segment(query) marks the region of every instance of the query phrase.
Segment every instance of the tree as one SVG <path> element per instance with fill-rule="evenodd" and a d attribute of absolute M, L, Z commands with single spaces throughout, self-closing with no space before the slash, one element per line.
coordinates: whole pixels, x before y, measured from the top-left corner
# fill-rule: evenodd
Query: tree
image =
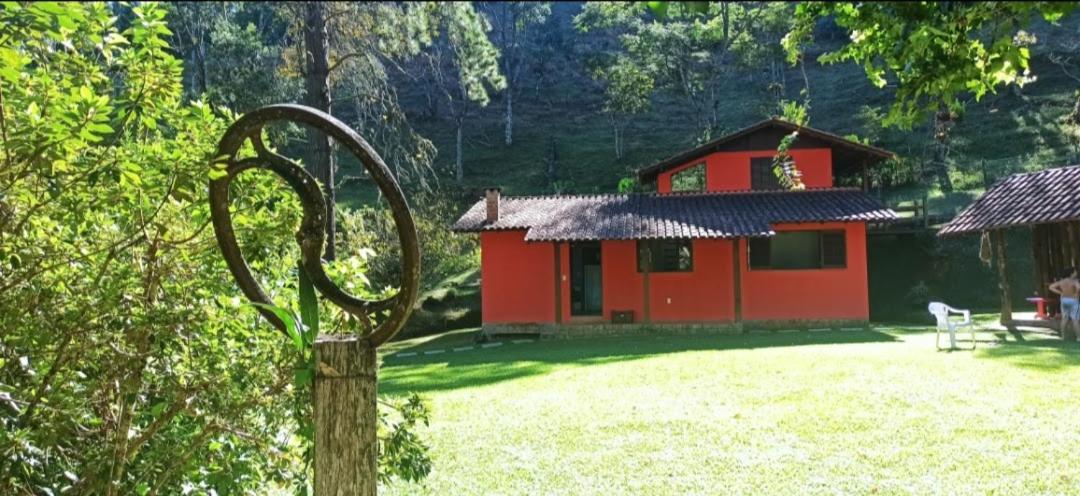
<path fill-rule="evenodd" d="M 281 361 L 280 339 L 255 327 L 253 311 L 233 304 L 231 282 L 222 277 L 224 268 L 208 237 L 205 197 L 206 166 L 230 115 L 219 115 L 203 103 L 182 104 L 181 64 L 168 53 L 164 8 L 151 2 L 113 12 L 104 4 L 52 4 L 43 2 L 0 6 L 0 271 L 0 453 L 0 494 L 174 494 L 182 488 L 224 494 L 256 492 L 296 469 L 290 442 L 267 435 L 288 427 L 287 403 L 279 395 L 289 385 L 290 367 Z M 269 182 L 252 177 L 239 184 L 246 244 L 270 281 L 277 281 L 290 262 L 272 237 L 289 235 L 295 204 Z M 131 24 L 121 32 L 113 21 L 121 13 Z"/>
<path fill-rule="evenodd" d="M 330 76 L 331 67 L 330 58 L 330 44 L 327 23 L 328 8 L 326 3 L 319 1 L 303 3 L 303 27 L 305 104 L 328 114 L 332 114 L 331 103 Z M 304 159 L 309 172 L 322 183 L 326 206 L 336 206 L 336 185 L 335 181 L 336 157 L 332 150 L 330 136 L 311 128 L 306 129 L 308 144 Z M 335 257 L 336 235 L 336 208 L 329 207 L 325 218 L 327 241 L 325 249 L 325 258 L 332 261 Z"/>
<path fill-rule="evenodd" d="M 500 48 L 502 73 L 507 83 L 503 94 L 505 103 L 504 124 L 504 144 L 509 147 L 513 142 L 513 102 L 528 54 L 534 31 L 530 29 L 533 25 L 543 24 L 551 12 L 550 2 L 485 2 L 483 9 L 491 18 L 495 28 L 497 46 Z"/>
<path fill-rule="evenodd" d="M 310 2 L 300 5 L 290 5 L 295 30 L 302 33 L 303 42 L 297 45 L 292 65 L 302 72 L 305 83 L 305 103 L 331 114 L 334 89 L 354 90 L 358 123 L 360 130 L 384 126 L 387 121 L 396 120 L 400 128 L 403 121 L 392 87 L 387 84 L 387 74 L 381 64 L 392 64 L 419 55 L 424 48 L 441 38 L 450 40 L 463 95 L 487 104 L 486 84 L 501 87 L 502 82 L 497 63 L 497 52 L 487 38 L 488 24 L 470 4 L 433 2 L 396 4 Z M 328 205 L 334 205 L 336 194 L 336 160 L 327 137 L 311 132 L 305 163 L 323 184 Z M 332 211 L 326 220 L 328 236 L 327 258 L 332 260 L 336 244 L 336 216 Z M 427 154 L 412 154 L 423 159 Z"/>
<path fill-rule="evenodd" d="M 455 144 L 454 167 L 455 179 L 460 183 L 464 177 L 464 124 L 471 114 L 473 105 L 485 106 L 490 102 L 489 89 L 496 91 L 504 89 L 506 85 L 505 77 L 498 71 L 498 50 L 488 41 L 486 33 L 492 28 L 484 16 L 465 3 L 441 3 L 434 10 L 448 21 L 448 28 L 435 39 L 430 49 L 425 53 L 421 70 L 426 71 L 446 105 L 455 128 Z"/>
<path fill-rule="evenodd" d="M 842 3 L 806 2 L 796 8 L 794 27 L 783 41 L 790 61 L 794 62 L 810 39 L 818 20 L 830 17 L 851 39 L 839 49 L 819 56 L 821 63 L 853 62 L 863 66 L 870 81 L 879 88 L 889 86 L 895 89 L 895 99 L 884 120 L 884 124 L 909 129 L 916 122 L 931 118 L 937 146 L 932 161 L 934 171 L 943 190 L 950 191 L 952 187 L 946 164 L 950 128 L 969 98 L 979 99 L 1003 86 L 1022 85 L 1030 79 L 1028 38 L 1022 30 L 1036 13 L 1053 23 L 1076 6 L 1071 2 L 919 2 Z"/>
<path fill-rule="evenodd" d="M 723 102 L 718 92 L 732 77 L 734 67 L 753 68 L 770 66 L 771 89 L 780 100 L 783 95 L 785 73 L 779 69 L 779 50 L 769 50 L 769 39 L 778 40 L 787 24 L 790 7 L 784 4 L 717 2 L 653 2 L 643 3 L 621 2 L 589 2 L 575 20 L 575 24 L 582 33 L 597 30 L 616 36 L 619 48 L 611 51 L 599 61 L 602 67 L 631 66 L 651 80 L 653 92 L 667 92 L 681 99 L 696 122 L 699 142 L 707 141 L 719 130 Z"/>
<path fill-rule="evenodd" d="M 180 62 L 171 53 L 165 5 L 153 4 L 35 3 L 0 5 L 0 295 L 0 494 L 267 494 L 294 483 L 302 493 L 309 478 L 304 459 L 303 430 L 294 416 L 294 356 L 278 333 L 261 325 L 253 308 L 242 304 L 211 234 L 206 193 L 207 172 L 219 139 L 234 115 L 198 101 L 184 103 Z M 234 183 L 234 224 L 249 261 L 279 301 L 296 301 L 296 250 L 284 242 L 294 235 L 300 207 L 291 193 L 266 175 L 246 174 Z M 415 401 L 394 404 L 401 420 L 382 419 L 380 474 L 385 477 L 422 478 L 426 468 L 410 429 L 424 414 Z M 336 263 L 331 277 L 346 278 L 363 292 L 365 264 L 350 258 Z"/>
<path fill-rule="evenodd" d="M 625 151 L 625 128 L 631 116 L 646 111 L 650 106 L 654 81 L 627 58 L 624 57 L 611 66 L 600 70 L 596 77 L 605 83 L 605 101 L 604 112 L 607 116 L 612 127 L 614 139 L 614 150 L 616 159 L 623 158 Z"/>
<path fill-rule="evenodd" d="M 167 4 L 168 12 L 167 21 L 173 32 L 171 47 L 184 62 L 185 96 L 191 100 L 202 99 L 213 105 L 226 106 L 240 114 L 268 104 L 291 100 L 302 91 L 301 81 L 285 69 L 283 58 L 289 17 L 282 15 L 282 9 L 266 3 L 214 2 L 176 2 Z"/>
<path fill-rule="evenodd" d="M 717 126 L 718 110 L 714 84 L 720 76 L 724 67 L 721 61 L 727 54 L 730 39 L 725 37 L 724 24 L 720 15 L 702 22 L 702 15 L 698 11 L 678 2 L 664 3 L 663 16 L 651 15 L 649 6 L 644 3 L 620 2 L 589 2 L 575 19 L 575 24 L 581 32 L 599 30 L 617 37 L 620 46 L 600 64 L 611 66 L 633 66 L 639 69 L 639 74 L 650 79 L 655 90 L 669 91 L 683 100 L 696 122 L 699 142 L 710 139 Z M 708 8 L 719 12 L 720 5 L 713 5 Z"/>

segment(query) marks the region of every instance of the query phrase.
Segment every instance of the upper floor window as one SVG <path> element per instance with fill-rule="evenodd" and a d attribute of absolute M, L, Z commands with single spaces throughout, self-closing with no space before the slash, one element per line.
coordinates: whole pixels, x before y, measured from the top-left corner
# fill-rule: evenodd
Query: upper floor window
<path fill-rule="evenodd" d="M 749 241 L 749 264 L 751 269 L 801 269 L 846 268 L 846 239 L 844 231 L 792 231 L 780 232 L 770 238 L 754 238 Z"/>
<path fill-rule="evenodd" d="M 639 240 L 637 244 L 638 254 L 638 272 L 689 272 L 693 270 L 693 258 L 692 241 L 688 239 L 661 239 L 659 240 Z M 650 257 L 652 263 L 649 267 Z"/>
<path fill-rule="evenodd" d="M 783 188 L 773 169 L 774 158 L 770 157 L 751 158 L 751 190 L 779 190 Z"/>
<path fill-rule="evenodd" d="M 676 172 L 671 175 L 671 192 L 702 192 L 706 190 L 706 167 L 705 163 L 700 163 Z"/>

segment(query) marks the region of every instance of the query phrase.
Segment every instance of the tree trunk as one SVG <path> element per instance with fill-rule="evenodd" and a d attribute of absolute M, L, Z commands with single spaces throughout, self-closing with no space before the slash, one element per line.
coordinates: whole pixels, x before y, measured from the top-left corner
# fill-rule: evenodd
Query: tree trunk
<path fill-rule="evenodd" d="M 614 142 L 614 153 L 616 159 L 621 159 L 623 156 L 623 134 L 621 129 L 619 120 L 612 114 L 608 114 L 609 123 L 612 127 Z"/>
<path fill-rule="evenodd" d="M 724 42 L 725 46 L 729 44 L 730 40 L 730 25 L 729 6 L 728 2 L 721 2 L 721 12 L 723 28 L 723 34 Z"/>
<path fill-rule="evenodd" d="M 329 42 L 326 21 L 326 5 L 321 2 L 309 2 L 305 7 L 304 42 L 306 47 L 305 76 L 305 103 L 309 106 L 331 114 L 331 104 L 329 64 Z M 327 208 L 326 223 L 327 238 L 324 258 L 332 261 L 335 257 L 336 224 L 334 176 L 336 163 L 329 136 L 312 128 L 307 128 L 308 148 L 305 154 L 306 168 L 322 185 Z"/>
<path fill-rule="evenodd" d="M 208 78 L 206 64 L 206 50 L 205 35 L 201 35 L 195 51 L 198 77 L 198 91 L 197 95 L 202 95 L 206 93 L 208 86 Z"/>
<path fill-rule="evenodd" d="M 557 141 L 553 136 L 550 140 L 550 149 L 547 164 L 547 174 L 549 185 L 554 185 L 557 179 L 557 165 L 558 161 L 557 146 Z"/>
<path fill-rule="evenodd" d="M 315 469 L 314 492 L 315 496 L 374 496 L 377 491 L 377 366 L 375 349 L 365 340 L 356 336 L 320 336 L 314 346 L 316 369 L 314 388 Z"/>
<path fill-rule="evenodd" d="M 947 160 L 949 149 L 949 142 L 951 129 L 954 124 L 952 113 L 946 108 L 943 105 L 935 115 L 934 126 L 934 151 L 931 165 L 932 171 L 936 177 L 943 193 L 948 193 L 953 191 L 953 186 L 948 171 Z"/>
<path fill-rule="evenodd" d="M 1007 274 L 1007 267 L 1005 238 L 1003 230 L 999 229 L 993 232 L 993 239 L 996 250 L 997 266 L 999 278 L 999 285 L 1001 292 L 1001 310 L 1000 323 L 1007 328 L 1012 328 L 1012 309 L 1011 290 Z"/>
<path fill-rule="evenodd" d="M 505 121 L 505 131 L 504 142 L 506 146 L 511 146 L 513 141 L 513 94 L 516 78 L 516 71 L 518 64 L 514 63 L 517 47 L 517 19 L 518 5 L 510 2 L 504 2 L 502 6 L 502 19 L 500 37 L 503 52 L 502 56 L 506 85 L 505 92 L 506 98 Z"/>
<path fill-rule="evenodd" d="M 505 130 L 505 146 L 511 146 L 513 141 L 513 93 L 509 78 L 506 89 Z"/>
<path fill-rule="evenodd" d="M 463 165 L 463 123 L 461 118 L 457 119 L 456 136 L 455 165 L 456 180 L 460 183 L 463 179 L 464 174 Z"/>

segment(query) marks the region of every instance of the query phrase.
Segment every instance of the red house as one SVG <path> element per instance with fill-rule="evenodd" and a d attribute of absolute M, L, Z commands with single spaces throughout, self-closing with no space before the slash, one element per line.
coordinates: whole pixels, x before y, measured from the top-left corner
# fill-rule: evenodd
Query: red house
<path fill-rule="evenodd" d="M 481 246 L 482 318 L 485 332 L 582 332 L 599 324 L 698 324 L 739 329 L 743 322 L 781 321 L 825 325 L 846 322 L 865 322 L 869 316 L 866 247 L 867 223 L 895 219 L 895 214 L 859 188 L 840 188 L 837 184 L 866 185 L 867 169 L 893 154 L 831 134 L 773 118 L 639 170 L 641 183 L 655 185 L 657 193 L 502 197 L 498 189 L 491 189 L 454 224 L 455 231 L 479 233 Z M 781 138 L 797 130 L 798 138 L 788 153 L 803 174 L 804 191 L 783 190 L 771 168 Z"/>

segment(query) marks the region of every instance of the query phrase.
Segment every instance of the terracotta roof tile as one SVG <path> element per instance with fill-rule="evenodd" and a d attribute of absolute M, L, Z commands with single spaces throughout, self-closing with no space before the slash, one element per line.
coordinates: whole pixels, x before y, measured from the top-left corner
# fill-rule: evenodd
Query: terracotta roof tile
<path fill-rule="evenodd" d="M 1037 224 L 1080 220 L 1080 166 L 1074 165 L 1030 173 L 1011 175 L 995 183 L 986 193 L 965 209 L 939 231 L 939 235 L 950 235 Z"/>
<path fill-rule="evenodd" d="M 453 229 L 458 232 L 527 229 L 526 241 L 677 238 L 720 238 L 772 236 L 772 224 L 785 222 L 874 221 L 888 221 L 896 218 L 896 214 L 862 191 L 853 189 L 819 189 L 821 190 L 717 193 L 607 195 L 504 197 L 500 200 L 500 219 L 493 223 L 485 223 L 485 200 L 478 201 L 454 224 Z"/>

